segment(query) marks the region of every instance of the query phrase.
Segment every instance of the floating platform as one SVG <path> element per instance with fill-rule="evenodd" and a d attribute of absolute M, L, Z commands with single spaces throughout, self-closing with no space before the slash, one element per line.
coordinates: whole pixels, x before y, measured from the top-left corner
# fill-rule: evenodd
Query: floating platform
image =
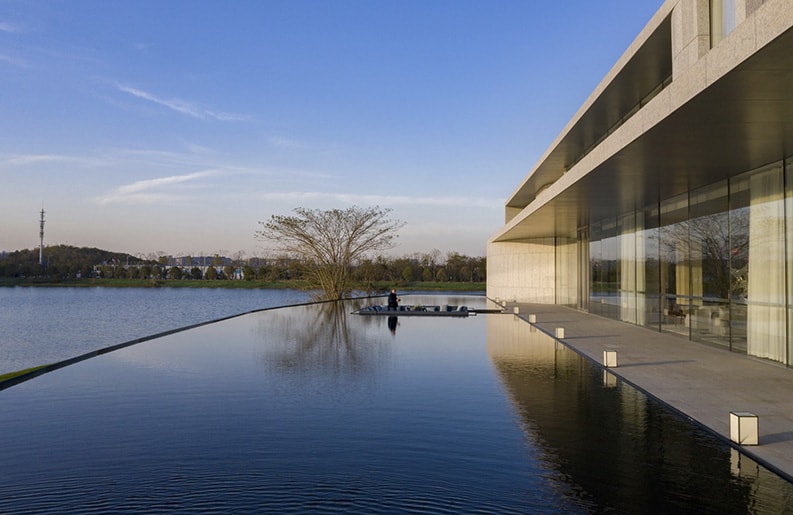
<path fill-rule="evenodd" d="M 465 306 L 450 306 L 428 305 L 400 306 L 396 309 L 390 309 L 386 306 L 375 305 L 359 309 L 353 313 L 361 315 L 390 316 L 414 316 L 447 317 L 466 317 L 470 315 L 475 315 L 476 311 L 470 310 Z"/>

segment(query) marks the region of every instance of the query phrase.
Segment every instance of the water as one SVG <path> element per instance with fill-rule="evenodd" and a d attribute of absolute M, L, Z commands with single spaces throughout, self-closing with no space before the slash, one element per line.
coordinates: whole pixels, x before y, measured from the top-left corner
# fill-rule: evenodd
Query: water
<path fill-rule="evenodd" d="M 350 301 L 343 305 L 324 304 L 263 311 L 155 339 L 63 368 L 0 392 L 0 460 L 7 471 L 0 480 L 0 513 L 63 513 L 152 512 L 281 513 L 780 513 L 793 511 L 792 486 L 684 420 L 509 315 L 482 315 L 461 319 L 400 318 L 392 329 L 387 318 L 350 315 L 351 309 L 365 301 Z M 483 306 L 484 298 L 435 298 L 410 301 Z"/>
<path fill-rule="evenodd" d="M 793 509 L 793 486 L 693 423 L 683 419 L 606 371 L 594 366 L 570 349 L 524 323 L 506 324 L 501 320 L 488 318 L 488 353 L 530 439 L 542 452 L 537 458 L 551 477 L 562 478 L 574 485 L 579 498 L 597 507 L 596 511 L 613 511 L 617 513 L 790 513 Z"/>
<path fill-rule="evenodd" d="M 308 302 L 311 294 L 297 290 L 274 290 L 199 288 L 126 288 L 14 287 L 0 290 L 0 374 L 6 373 L 64 360 L 116 344 L 168 330 L 259 309 Z"/>

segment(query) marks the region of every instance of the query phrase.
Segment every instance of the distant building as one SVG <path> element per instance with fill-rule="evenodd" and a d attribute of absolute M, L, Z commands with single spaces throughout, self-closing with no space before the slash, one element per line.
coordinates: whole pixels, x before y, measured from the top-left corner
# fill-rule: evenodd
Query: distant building
<path fill-rule="evenodd" d="M 507 200 L 504 226 L 488 241 L 488 297 L 507 300 L 559 304 L 793 366 L 793 2 L 789 0 L 667 0 Z"/>

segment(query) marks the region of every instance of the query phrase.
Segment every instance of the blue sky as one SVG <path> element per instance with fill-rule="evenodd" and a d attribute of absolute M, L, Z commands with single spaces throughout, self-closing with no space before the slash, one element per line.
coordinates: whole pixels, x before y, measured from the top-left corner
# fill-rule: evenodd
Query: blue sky
<path fill-rule="evenodd" d="M 45 243 L 89 246 L 130 253 L 267 255 L 267 244 L 254 238 L 260 222 L 299 206 L 322 209 L 377 205 L 393 210 L 390 216 L 407 222 L 391 254 L 402 255 L 437 250 L 484 256 L 486 240 L 503 224 L 504 201 L 663 2 L 659 0 L 544 2 L 529 0 L 336 0 L 257 0 L 228 2 L 196 0 L 0 0 L 0 251 L 33 248 L 38 245 L 38 217 L 42 205 L 47 212 Z"/>

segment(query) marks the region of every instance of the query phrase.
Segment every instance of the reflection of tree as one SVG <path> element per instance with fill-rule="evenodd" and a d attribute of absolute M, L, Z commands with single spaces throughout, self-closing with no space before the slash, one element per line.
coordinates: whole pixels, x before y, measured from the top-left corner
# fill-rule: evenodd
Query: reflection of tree
<path fill-rule="evenodd" d="M 686 314 L 689 302 L 686 296 L 690 294 L 691 249 L 689 243 L 689 225 L 688 221 L 684 221 L 660 227 L 660 251 L 661 265 L 660 269 L 661 303 L 662 308 L 668 315 L 678 317 Z"/>
<path fill-rule="evenodd" d="M 739 296 L 745 296 L 746 278 L 746 270 L 749 240 L 749 213 L 747 207 L 692 219 L 687 222 L 678 223 L 663 227 L 662 242 L 663 255 L 662 260 L 669 266 L 681 267 L 688 266 L 691 273 L 694 268 L 701 268 L 701 278 L 696 274 L 691 276 L 694 281 L 692 293 L 722 299 Z M 667 278 L 667 291 L 680 294 L 685 292 L 677 291 L 681 285 L 675 284 L 679 271 L 670 269 Z"/>
<path fill-rule="evenodd" d="M 749 207 L 744 207 L 730 211 L 731 241 L 731 297 L 745 299 L 748 295 L 748 262 L 749 240 Z"/>
<path fill-rule="evenodd" d="M 265 350 L 264 361 L 271 370 L 286 372 L 320 372 L 325 375 L 352 377 L 371 374 L 381 358 L 383 347 L 367 335 L 367 328 L 362 324 L 350 324 L 348 317 L 351 304 L 343 302 L 325 302 L 295 309 L 285 310 L 283 317 L 267 317 L 262 320 L 259 332 L 268 340 Z"/>
<path fill-rule="evenodd" d="M 692 219 L 689 224 L 691 248 L 690 259 L 693 265 L 700 264 L 702 273 L 702 294 L 724 299 L 728 297 L 730 285 L 730 240 L 728 220 L 726 212 L 720 214 Z M 698 292 L 697 287 L 693 291 Z"/>

